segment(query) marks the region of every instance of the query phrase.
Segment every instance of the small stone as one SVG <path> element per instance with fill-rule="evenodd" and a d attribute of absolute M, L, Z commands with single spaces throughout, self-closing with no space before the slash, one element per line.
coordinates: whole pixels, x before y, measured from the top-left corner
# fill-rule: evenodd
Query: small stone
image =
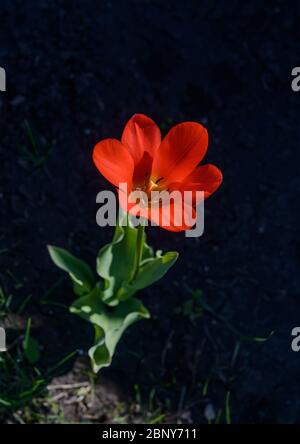
<path fill-rule="evenodd" d="M 212 421 L 216 418 L 215 410 L 213 405 L 210 403 L 208 404 L 207 404 L 204 410 L 204 415 L 207 420 Z"/>

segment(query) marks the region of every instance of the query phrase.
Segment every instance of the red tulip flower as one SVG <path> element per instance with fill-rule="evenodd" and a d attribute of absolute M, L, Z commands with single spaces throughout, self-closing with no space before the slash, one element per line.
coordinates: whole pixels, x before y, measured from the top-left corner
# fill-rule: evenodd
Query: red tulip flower
<path fill-rule="evenodd" d="M 147 219 L 153 223 L 171 231 L 179 231 L 191 229 L 195 224 L 195 229 L 185 234 L 189 237 L 202 235 L 203 229 L 203 219 L 198 217 L 203 209 L 197 205 L 217 190 L 222 181 L 222 174 L 218 168 L 210 164 L 198 166 L 206 152 L 208 144 L 207 130 L 200 123 L 186 122 L 174 126 L 162 141 L 160 130 L 153 120 L 142 114 L 136 114 L 127 122 L 120 141 L 113 139 L 105 139 L 96 145 L 93 152 L 94 163 L 103 176 L 117 188 L 121 208 L 131 215 L 143 219 L 137 221 L 132 218 L 120 218 L 120 223 L 115 222 L 115 233 L 113 239 L 99 250 L 96 262 L 96 273 L 83 261 L 61 248 L 49 246 L 49 253 L 54 263 L 70 276 L 77 297 L 70 308 L 71 312 L 76 314 L 93 325 L 95 329 L 95 342 L 88 352 L 95 372 L 110 365 L 117 345 L 125 330 L 136 321 L 149 318 L 150 314 L 140 299 L 136 298 L 136 293 L 148 287 L 161 279 L 175 263 L 178 257 L 178 251 L 154 251 L 147 243 L 145 229 Z M 111 201 L 115 216 L 115 201 Z"/>
<path fill-rule="evenodd" d="M 153 120 L 142 114 L 135 114 L 126 124 L 120 141 L 115 139 L 106 139 L 96 144 L 93 153 L 93 159 L 97 168 L 104 177 L 119 189 L 120 183 L 125 183 L 127 187 L 127 196 L 119 192 L 120 205 L 124 208 L 124 198 L 129 214 L 135 208 L 134 214 L 145 217 L 166 229 L 173 231 L 181 231 L 191 228 L 185 217 L 180 225 L 175 223 L 176 215 L 188 212 L 195 217 L 195 207 L 197 203 L 196 191 L 203 191 L 205 199 L 215 192 L 222 182 L 222 173 L 216 166 L 209 164 L 198 166 L 205 154 L 208 146 L 208 132 L 201 124 L 193 122 L 184 122 L 173 127 L 162 140 L 160 130 Z M 151 203 L 151 192 L 176 191 L 180 192 L 191 191 L 192 197 L 190 204 L 186 204 L 183 199 L 178 202 L 172 201 L 165 205 L 160 203 L 151 207 L 151 212 L 148 205 L 134 204 L 129 200 L 129 196 L 132 191 L 144 191 L 149 197 L 149 203 Z M 139 212 L 135 211 L 138 206 Z M 168 214 L 168 219 L 164 216 Z"/>

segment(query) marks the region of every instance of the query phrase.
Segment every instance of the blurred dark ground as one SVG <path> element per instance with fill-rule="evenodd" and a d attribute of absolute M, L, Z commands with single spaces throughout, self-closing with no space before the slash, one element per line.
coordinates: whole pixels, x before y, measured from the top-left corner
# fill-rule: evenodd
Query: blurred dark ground
<path fill-rule="evenodd" d="M 95 143 L 104 137 L 119 137 L 125 122 L 134 112 L 144 113 L 155 119 L 164 132 L 173 124 L 188 120 L 201 121 L 208 129 L 211 140 L 205 162 L 215 163 L 224 172 L 224 182 L 219 191 L 206 202 L 205 235 L 197 240 L 153 228 L 148 239 L 155 247 L 180 251 L 180 259 L 168 277 L 140 295 L 154 316 L 132 327 L 120 345 L 113 366 L 103 372 L 129 398 L 133 396 L 133 387 L 139 385 L 145 400 L 153 387 L 160 403 L 167 400 L 170 411 L 185 410 L 182 421 L 205 422 L 204 409 L 209 403 L 217 410 L 223 408 L 227 391 L 231 392 L 232 422 L 297 422 L 300 418 L 300 355 L 291 351 L 291 329 L 300 324 L 299 278 L 300 247 L 299 226 L 299 128 L 300 94 L 291 90 L 291 69 L 300 64 L 300 2 L 176 1 L 6 1 L 2 0 L 0 8 L 0 65 L 7 70 L 7 92 L 0 94 L 0 196 L 1 202 L 0 245 L 4 252 L 0 257 L 0 283 L 18 305 L 27 295 L 33 294 L 26 312 L 43 320 L 35 333 L 44 347 L 45 365 L 77 347 L 87 349 L 92 339 L 91 327 L 64 310 L 40 302 L 62 275 L 50 262 L 46 249 L 48 243 L 64 247 L 88 260 L 92 266 L 99 247 L 111 238 L 112 230 L 95 226 L 96 193 L 108 185 L 92 164 L 91 151 Z M 205 299 L 216 312 L 195 319 L 180 312 L 180 308 L 190 297 L 187 288 L 202 289 Z M 71 287 L 65 282 L 48 297 L 67 305 L 73 298 Z M 240 341 L 228 325 L 247 335 L 266 336 L 273 330 L 275 334 L 265 343 Z M 25 127 L 27 120 L 35 136 L 37 147 L 33 155 Z M 207 395 L 202 391 L 207 380 L 209 384 Z"/>

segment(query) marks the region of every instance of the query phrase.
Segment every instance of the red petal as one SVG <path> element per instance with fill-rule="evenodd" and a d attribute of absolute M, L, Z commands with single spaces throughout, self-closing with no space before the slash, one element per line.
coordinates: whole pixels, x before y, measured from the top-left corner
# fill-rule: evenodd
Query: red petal
<path fill-rule="evenodd" d="M 105 139 L 94 146 L 93 156 L 93 160 L 97 168 L 104 177 L 113 184 L 118 187 L 121 182 L 127 183 L 131 187 L 134 165 L 133 159 L 126 148 L 116 139 Z"/>
<path fill-rule="evenodd" d="M 178 188 L 174 185 L 173 187 L 171 184 L 170 188 L 173 189 L 179 188 L 182 191 L 203 191 L 205 199 L 215 192 L 218 188 L 222 182 L 223 177 L 221 171 L 215 166 L 211 164 L 200 166 L 194 170 L 191 174 L 189 174 L 179 186 Z M 193 203 L 195 203 L 195 193 L 193 193 Z"/>
<path fill-rule="evenodd" d="M 186 205 L 179 205 L 172 203 L 168 206 L 164 206 L 158 210 L 158 209 L 151 212 L 150 217 L 152 221 L 159 225 L 163 228 L 170 231 L 178 232 L 187 230 L 191 229 L 191 228 L 195 222 L 196 213 L 192 206 Z M 189 223 L 192 217 L 194 223 Z"/>
<path fill-rule="evenodd" d="M 161 142 L 161 137 L 160 130 L 153 120 L 146 116 L 142 114 L 135 114 L 127 123 L 124 129 L 121 140 L 123 145 L 127 147 L 134 160 L 136 165 L 141 159 L 143 156 L 145 150 L 153 157 L 155 151 L 159 146 Z"/>
<path fill-rule="evenodd" d="M 186 122 L 175 126 L 170 130 L 155 153 L 152 170 L 152 176 L 157 179 L 163 178 L 165 183 L 176 182 L 181 182 L 187 175 L 191 173 L 204 156 L 206 152 L 208 144 L 208 134 L 206 129 L 200 124 L 192 122 Z"/>
<path fill-rule="evenodd" d="M 167 230 L 172 231 L 182 231 L 190 229 L 195 224 L 196 213 L 192 206 L 186 204 L 184 205 L 181 199 L 173 201 L 173 199 L 164 205 L 155 204 L 151 203 L 150 207 L 137 204 L 127 203 L 127 211 L 134 216 L 139 216 L 147 219 Z M 124 201 L 121 207 L 124 209 Z"/>
<path fill-rule="evenodd" d="M 133 183 L 135 187 L 145 187 L 148 182 L 150 178 L 151 172 L 152 162 L 152 158 L 147 151 L 145 151 L 142 158 L 141 159 L 135 167 L 134 170 L 133 179 Z"/>

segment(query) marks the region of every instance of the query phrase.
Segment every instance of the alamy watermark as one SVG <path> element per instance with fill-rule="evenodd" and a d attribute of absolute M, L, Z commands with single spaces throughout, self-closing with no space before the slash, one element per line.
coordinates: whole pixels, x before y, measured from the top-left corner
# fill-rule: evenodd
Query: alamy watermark
<path fill-rule="evenodd" d="M 6 351 L 6 333 L 4 328 L 2 327 L 0 327 L 0 352 L 2 352 Z"/>
<path fill-rule="evenodd" d="M 291 334 L 294 338 L 292 340 L 291 345 L 292 351 L 297 352 L 299 352 L 300 350 L 300 327 L 294 327 L 291 332 Z"/>
<path fill-rule="evenodd" d="M 291 83 L 291 87 L 294 92 L 298 92 L 300 89 L 300 67 L 294 67 L 291 72 L 291 75 L 294 77 Z"/>
<path fill-rule="evenodd" d="M 145 191 L 138 188 L 128 194 L 127 183 L 120 183 L 118 189 L 121 212 L 117 215 L 117 199 L 115 194 L 111 191 L 107 190 L 99 192 L 96 197 L 96 203 L 101 204 L 96 215 L 96 221 L 98 225 L 102 227 L 106 226 L 127 225 L 128 219 L 122 216 L 126 213 L 130 213 L 130 223 L 135 227 L 141 224 L 155 226 L 159 225 L 166 228 L 170 226 L 175 227 L 191 227 L 185 230 L 185 237 L 200 237 L 204 231 L 204 191 L 183 191 L 175 190 L 171 191 L 167 190 L 145 192 Z"/>
<path fill-rule="evenodd" d="M 4 68 L 0 67 L 0 90 L 1 92 L 5 92 L 6 90 L 6 72 Z"/>

